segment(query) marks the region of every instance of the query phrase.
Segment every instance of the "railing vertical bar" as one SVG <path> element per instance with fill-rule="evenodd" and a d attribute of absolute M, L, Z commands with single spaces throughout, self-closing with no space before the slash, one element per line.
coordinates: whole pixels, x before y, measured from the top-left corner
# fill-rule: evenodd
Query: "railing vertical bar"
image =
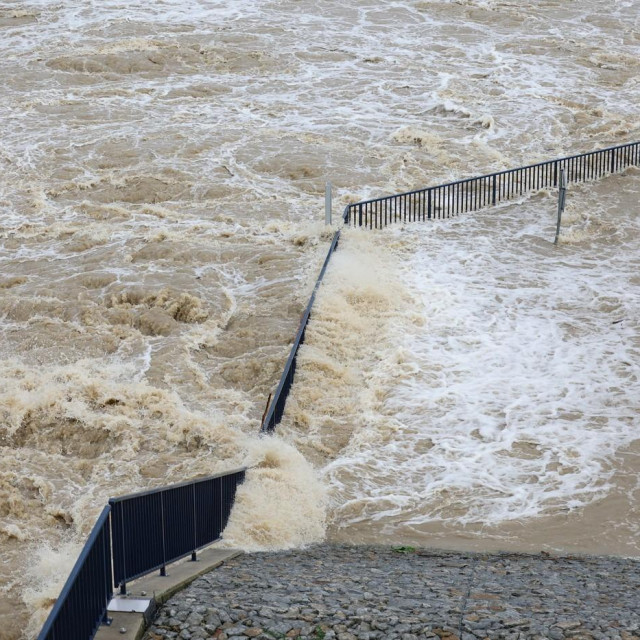
<path fill-rule="evenodd" d="M 599 155 L 598 164 L 598 177 L 602 177 L 605 173 L 605 165 L 606 153 L 601 153 L 597 155 Z"/>
<path fill-rule="evenodd" d="M 604 154 L 599 152 L 598 157 L 598 171 L 597 175 L 598 177 L 602 177 L 603 173 L 603 162 Z"/>

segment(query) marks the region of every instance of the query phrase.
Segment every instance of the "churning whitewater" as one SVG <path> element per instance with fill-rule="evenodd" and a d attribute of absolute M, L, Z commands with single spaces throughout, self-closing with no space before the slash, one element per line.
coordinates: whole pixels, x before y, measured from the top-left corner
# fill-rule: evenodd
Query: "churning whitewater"
<path fill-rule="evenodd" d="M 292 547 L 328 538 L 484 548 L 554 548 L 638 554 L 638 200 L 640 177 L 635 170 L 569 191 L 570 209 L 559 247 L 552 247 L 555 195 L 549 193 L 450 221 L 345 234 L 317 301 L 284 423 L 273 440 L 256 436 L 268 396 L 274 389 L 332 233 L 322 225 L 324 182 L 333 181 L 337 209 L 361 198 L 420 187 L 640 139 L 640 2 L 511 3 L 494 0 L 372 2 L 260 0 L 142 3 L 18 0 L 0 6 L 0 449 L 0 639 L 34 638 L 107 498 L 244 465 L 251 467 L 225 535 L 229 543 L 252 549 Z"/>
<path fill-rule="evenodd" d="M 300 354 L 296 383 L 287 410 L 286 433 L 310 459 L 316 460 L 331 491 L 331 536 L 343 541 L 399 541 L 469 548 L 574 550 L 638 555 L 639 500 L 637 415 L 640 411 L 638 373 L 638 262 L 640 171 L 634 169 L 605 183 L 574 186 L 559 247 L 553 246 L 555 201 L 548 194 L 451 220 L 412 224 L 375 233 L 352 231 L 342 237 L 340 251 L 332 263 Z"/>

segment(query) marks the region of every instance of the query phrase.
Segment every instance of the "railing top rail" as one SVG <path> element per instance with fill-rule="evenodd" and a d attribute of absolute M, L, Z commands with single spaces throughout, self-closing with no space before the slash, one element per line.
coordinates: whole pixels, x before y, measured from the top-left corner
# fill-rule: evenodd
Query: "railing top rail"
<path fill-rule="evenodd" d="M 155 494 L 187 486 L 201 483 L 207 481 L 236 474 L 247 470 L 247 467 L 240 467 L 235 469 L 214 474 L 204 477 L 197 478 L 153 489 L 145 490 L 128 494 L 122 496 L 114 497 L 109 499 L 109 504 L 113 504 L 125 501 L 130 499 L 143 497 L 149 495 Z"/>
<path fill-rule="evenodd" d="M 551 164 L 564 162 L 578 158 L 612 151 L 634 146 L 640 144 L 640 142 L 630 142 L 624 144 L 586 152 L 540 162 L 511 169 L 507 169 L 492 173 L 478 176 L 474 176 L 432 186 L 380 197 L 360 201 L 346 205 L 345 213 L 351 208 L 366 204 L 385 201 L 426 192 L 431 190 L 449 187 L 474 181 L 513 173 Z"/>
<path fill-rule="evenodd" d="M 77 576 L 82 569 L 86 560 L 108 519 L 111 509 L 110 505 L 106 505 L 103 509 L 94 526 L 60 593 L 43 626 L 38 636 L 38 640 L 44 640 L 50 632 L 74 585 Z"/>

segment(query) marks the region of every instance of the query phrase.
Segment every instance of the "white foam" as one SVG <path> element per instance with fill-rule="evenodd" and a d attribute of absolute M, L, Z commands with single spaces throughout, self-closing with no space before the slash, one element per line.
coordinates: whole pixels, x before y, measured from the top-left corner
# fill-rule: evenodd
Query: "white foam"
<path fill-rule="evenodd" d="M 365 422 L 358 422 L 348 447 L 323 470 L 334 491 L 337 507 L 332 520 L 343 529 L 364 520 L 392 522 L 391 531 L 435 521 L 492 525 L 578 509 L 611 492 L 616 452 L 635 441 L 640 408 L 637 274 L 639 241 L 637 212 L 592 205 L 591 186 L 571 195 L 575 204 L 596 219 L 606 215 L 610 222 L 592 225 L 580 242 L 553 248 L 553 199 L 542 199 L 433 224 L 386 231 L 388 243 L 413 252 L 396 277 L 404 282 L 425 315 L 424 327 L 398 316 L 388 348 L 381 347 L 380 362 L 374 373 L 382 400 Z M 563 233 L 575 234 L 570 223 Z"/>

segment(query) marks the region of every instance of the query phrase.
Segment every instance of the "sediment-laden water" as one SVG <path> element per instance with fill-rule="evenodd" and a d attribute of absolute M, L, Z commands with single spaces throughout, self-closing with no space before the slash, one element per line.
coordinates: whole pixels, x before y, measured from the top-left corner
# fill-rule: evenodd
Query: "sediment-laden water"
<path fill-rule="evenodd" d="M 308 329 L 283 430 L 318 467 L 329 490 L 329 535 L 333 540 L 370 542 L 380 541 L 479 549 L 557 550 L 638 555 L 640 506 L 638 417 L 640 410 L 638 296 L 640 171 L 635 169 L 597 184 L 573 186 L 559 244 L 554 246 L 556 198 L 547 194 L 450 220 L 414 224 L 377 233 L 354 231 L 344 234 Z"/>
<path fill-rule="evenodd" d="M 376 234 L 348 233 L 333 263 L 311 330 L 282 437 L 264 442 L 255 436 L 330 237 L 322 225 L 324 181 L 333 181 L 338 208 L 353 200 L 639 139 L 640 6 L 637 1 L 517 4 L 494 1 L 307 2 L 293 1 L 76 3 L 39 0 L 0 4 L 0 638 L 34 637 L 107 497 L 245 464 L 252 466 L 226 537 L 253 549 L 294 546 L 320 539 L 402 539 L 424 544 L 456 544 L 595 549 L 637 554 L 632 514 L 637 514 L 637 324 L 637 244 L 638 174 L 633 172 L 576 190 L 562 245 L 552 248 L 554 197 L 542 196 L 478 215 Z"/>

